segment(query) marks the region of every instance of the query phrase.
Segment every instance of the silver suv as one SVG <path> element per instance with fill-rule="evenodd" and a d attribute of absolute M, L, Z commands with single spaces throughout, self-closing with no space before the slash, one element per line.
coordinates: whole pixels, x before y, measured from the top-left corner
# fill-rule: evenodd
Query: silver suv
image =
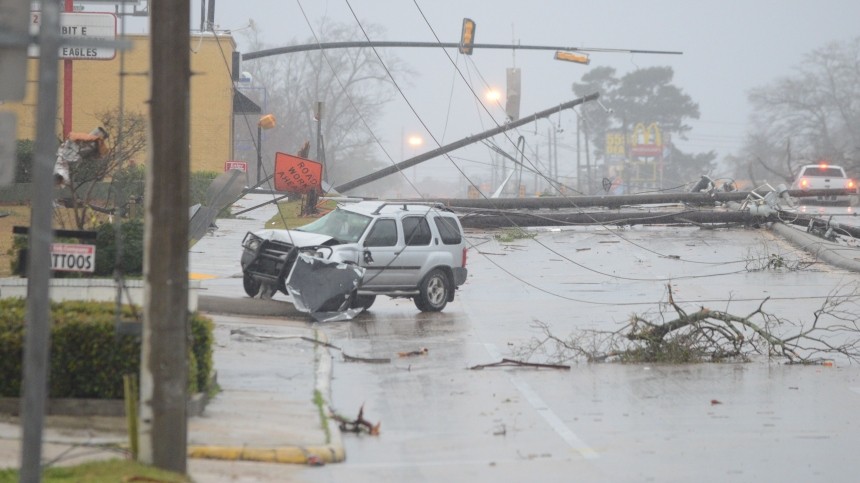
<path fill-rule="evenodd" d="M 455 290 L 466 281 L 467 248 L 461 225 L 456 215 L 438 204 L 404 203 L 364 201 L 343 205 L 312 223 L 292 230 L 262 230 L 246 234 L 242 244 L 244 249 L 241 259 L 246 293 L 250 296 L 270 297 L 277 291 L 290 295 L 286 283 L 300 253 L 319 259 L 360 267 L 361 278 L 357 288 L 349 294 L 349 307 L 367 309 L 373 304 L 377 295 L 411 298 L 420 311 L 440 311 L 454 298 Z M 320 310 L 339 310 L 333 306 Z"/>

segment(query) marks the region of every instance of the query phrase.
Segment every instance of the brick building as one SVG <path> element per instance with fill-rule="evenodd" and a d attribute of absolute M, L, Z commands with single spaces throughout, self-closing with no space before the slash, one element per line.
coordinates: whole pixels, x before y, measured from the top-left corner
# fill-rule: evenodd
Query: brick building
<path fill-rule="evenodd" d="M 233 150 L 232 140 L 233 88 L 231 77 L 231 60 L 236 44 L 230 35 L 208 33 L 193 34 L 189 47 L 191 51 L 190 146 L 191 171 L 223 171 L 225 162 L 231 159 Z M 95 114 L 117 109 L 119 105 L 121 55 L 119 51 L 113 60 L 73 60 L 72 131 L 87 132 L 100 124 Z M 125 52 L 124 67 L 125 74 L 124 103 L 126 112 L 138 112 L 148 117 L 150 42 L 149 35 L 131 35 L 126 37 L 134 46 Z M 18 116 L 17 139 L 36 139 L 36 107 L 38 59 L 29 59 L 26 97 L 22 103 L 6 103 L 1 108 L 15 112 Z M 57 123 L 57 139 L 62 136 L 63 102 L 63 72 L 61 60 Z M 146 162 L 148 154 L 143 154 L 137 162 Z"/>

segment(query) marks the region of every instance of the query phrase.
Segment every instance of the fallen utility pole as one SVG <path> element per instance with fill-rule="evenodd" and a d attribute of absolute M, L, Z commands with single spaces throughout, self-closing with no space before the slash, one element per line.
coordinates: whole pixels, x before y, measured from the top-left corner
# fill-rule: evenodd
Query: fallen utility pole
<path fill-rule="evenodd" d="M 708 205 L 745 200 L 753 192 L 745 191 L 707 193 L 703 192 L 685 193 L 657 193 L 622 195 L 579 196 L 523 198 L 465 199 L 421 199 L 425 202 L 437 202 L 453 208 L 510 210 L 515 209 L 571 209 L 591 207 L 619 208 L 623 206 L 650 204 L 683 203 L 698 205 Z M 835 195 L 849 195 L 855 193 L 842 189 L 820 189 L 816 190 L 788 190 L 787 194 L 796 198 Z M 754 192 L 763 196 L 767 191 L 761 190 Z"/>
<path fill-rule="evenodd" d="M 514 122 L 504 124 L 478 134 L 473 135 L 387 167 L 376 172 L 334 187 L 335 191 L 343 193 L 398 172 L 447 153 L 501 133 L 552 115 L 566 109 L 574 107 L 580 104 L 598 99 L 600 93 L 594 93 L 587 96 L 573 100 L 531 115 Z"/>
<path fill-rule="evenodd" d="M 667 212 L 656 211 L 650 212 L 580 212 L 574 213 L 552 212 L 516 212 L 494 213 L 473 213 L 461 217 L 461 224 L 466 228 L 484 229 L 535 226 L 605 225 L 698 224 L 702 225 L 715 224 L 739 224 L 762 223 L 776 220 L 775 216 L 765 218 L 752 215 L 747 211 L 688 210 Z"/>

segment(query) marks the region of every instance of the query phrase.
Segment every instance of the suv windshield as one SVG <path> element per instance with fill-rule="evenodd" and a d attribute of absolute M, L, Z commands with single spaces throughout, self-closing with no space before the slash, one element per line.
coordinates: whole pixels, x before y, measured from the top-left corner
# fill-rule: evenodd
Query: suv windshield
<path fill-rule="evenodd" d="M 336 209 L 328 214 L 313 222 L 296 229 L 300 231 L 321 234 L 330 236 L 342 243 L 353 243 L 357 242 L 371 221 L 371 217 L 340 209 Z"/>

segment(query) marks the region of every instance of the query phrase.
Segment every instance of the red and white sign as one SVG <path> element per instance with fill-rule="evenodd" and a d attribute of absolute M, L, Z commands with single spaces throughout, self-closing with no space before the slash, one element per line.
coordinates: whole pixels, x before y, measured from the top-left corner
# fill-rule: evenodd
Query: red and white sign
<path fill-rule="evenodd" d="M 300 157 L 277 152 L 275 160 L 275 173 L 274 177 L 275 185 L 275 190 L 284 192 L 297 193 L 307 193 L 313 190 L 321 193 L 322 165 L 323 164 Z"/>
<path fill-rule="evenodd" d="M 61 33 L 64 38 L 85 39 L 115 41 L 117 28 L 116 16 L 111 13 L 62 12 L 60 20 Z M 110 60 L 116 57 L 116 48 L 84 46 L 62 46 L 59 50 L 60 59 L 79 60 Z M 41 23 L 41 11 L 32 11 L 30 15 L 30 33 L 37 36 Z M 38 46 L 31 46 L 28 51 L 28 57 L 39 57 L 39 51 Z"/>
<path fill-rule="evenodd" d="M 224 171 L 227 172 L 231 170 L 239 170 L 247 173 L 248 163 L 243 161 L 226 161 Z"/>
<path fill-rule="evenodd" d="M 77 244 L 53 243 L 51 247 L 51 266 L 52 270 L 61 271 L 94 272 L 95 268 L 95 245 Z"/>

